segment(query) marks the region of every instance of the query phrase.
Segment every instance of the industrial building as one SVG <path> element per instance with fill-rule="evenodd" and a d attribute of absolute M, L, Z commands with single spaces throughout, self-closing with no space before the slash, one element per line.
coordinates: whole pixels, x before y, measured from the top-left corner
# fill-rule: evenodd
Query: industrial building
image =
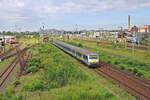
<path fill-rule="evenodd" d="M 15 36 L 6 36 L 6 34 L 3 38 L 3 35 L 0 35 L 0 42 L 4 40 L 2 39 L 5 38 L 5 42 L 9 40 L 14 40 L 15 38 Z"/>
<path fill-rule="evenodd" d="M 139 27 L 133 26 L 135 27 L 132 27 L 131 31 L 133 32 L 146 33 L 150 33 L 150 25 L 146 25 L 146 26 Z"/>
<path fill-rule="evenodd" d="M 138 32 L 150 32 L 150 25 L 145 25 L 147 26 L 139 27 L 138 28 Z"/>

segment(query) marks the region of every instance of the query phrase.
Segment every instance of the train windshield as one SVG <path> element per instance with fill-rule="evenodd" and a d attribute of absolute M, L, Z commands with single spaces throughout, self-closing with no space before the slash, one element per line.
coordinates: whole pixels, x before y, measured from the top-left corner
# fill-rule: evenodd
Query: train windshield
<path fill-rule="evenodd" d="M 96 55 L 90 55 L 89 59 L 98 59 L 98 56 Z"/>

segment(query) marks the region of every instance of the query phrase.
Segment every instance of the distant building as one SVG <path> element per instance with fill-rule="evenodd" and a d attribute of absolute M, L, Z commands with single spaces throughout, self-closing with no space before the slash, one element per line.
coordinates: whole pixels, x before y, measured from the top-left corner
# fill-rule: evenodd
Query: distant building
<path fill-rule="evenodd" d="M 139 28 L 135 26 L 131 28 L 131 32 L 138 32 L 139 30 Z"/>
<path fill-rule="evenodd" d="M 14 40 L 15 38 L 15 36 L 11 36 L 5 35 L 4 39 L 5 37 L 5 42 L 8 40 Z M 3 37 L 4 36 L 0 35 L 0 42 L 3 41 Z"/>
<path fill-rule="evenodd" d="M 150 32 L 150 25 L 145 25 L 147 26 L 139 27 L 138 28 L 138 32 Z"/>
<path fill-rule="evenodd" d="M 109 31 L 109 35 L 118 35 L 119 32 L 117 31 Z"/>

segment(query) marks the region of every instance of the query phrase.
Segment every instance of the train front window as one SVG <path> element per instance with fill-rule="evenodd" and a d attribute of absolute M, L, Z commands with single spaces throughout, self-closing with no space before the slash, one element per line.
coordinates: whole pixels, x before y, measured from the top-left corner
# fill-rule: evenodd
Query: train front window
<path fill-rule="evenodd" d="M 89 59 L 98 59 L 98 56 L 90 56 Z"/>

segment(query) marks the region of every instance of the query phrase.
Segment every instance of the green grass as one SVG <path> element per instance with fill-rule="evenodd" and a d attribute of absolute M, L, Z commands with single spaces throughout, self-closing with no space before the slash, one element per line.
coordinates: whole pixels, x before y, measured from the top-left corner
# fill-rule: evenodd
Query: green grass
<path fill-rule="evenodd" d="M 7 66 L 13 61 L 14 57 L 12 57 L 10 58 L 5 60 L 1 62 L 0 63 L 0 72 L 2 70 Z"/>
<path fill-rule="evenodd" d="M 23 45 L 22 43 L 21 48 L 25 48 L 27 45 L 28 44 L 34 44 L 40 42 L 41 44 L 42 40 L 40 37 L 38 41 L 38 38 L 21 38 L 16 41 L 23 42 Z"/>
<path fill-rule="evenodd" d="M 119 100 L 116 96 L 105 88 L 106 86 L 121 97 L 125 99 L 126 100 L 135 100 L 135 98 L 130 95 L 122 89 L 112 83 L 106 79 L 98 75 L 91 69 L 89 69 L 74 59 L 61 51 L 52 45 L 48 44 L 44 44 L 46 45 L 42 45 L 39 47 L 39 57 L 36 53 L 35 55 L 30 63 L 30 65 L 37 65 L 37 61 L 38 63 L 38 72 L 30 74 L 26 76 L 21 77 L 19 81 L 19 85 L 9 94 L 9 99 L 18 100 L 24 100 L 22 99 L 31 100 Z M 7 93 L 6 92 L 1 95 L 0 94 L 0 98 L 2 97 L 7 99 Z M 88 74 L 86 73 L 90 73 L 90 75 Z M 10 90 L 7 91 L 10 92 Z M 15 96 L 16 98 L 13 97 Z"/>

